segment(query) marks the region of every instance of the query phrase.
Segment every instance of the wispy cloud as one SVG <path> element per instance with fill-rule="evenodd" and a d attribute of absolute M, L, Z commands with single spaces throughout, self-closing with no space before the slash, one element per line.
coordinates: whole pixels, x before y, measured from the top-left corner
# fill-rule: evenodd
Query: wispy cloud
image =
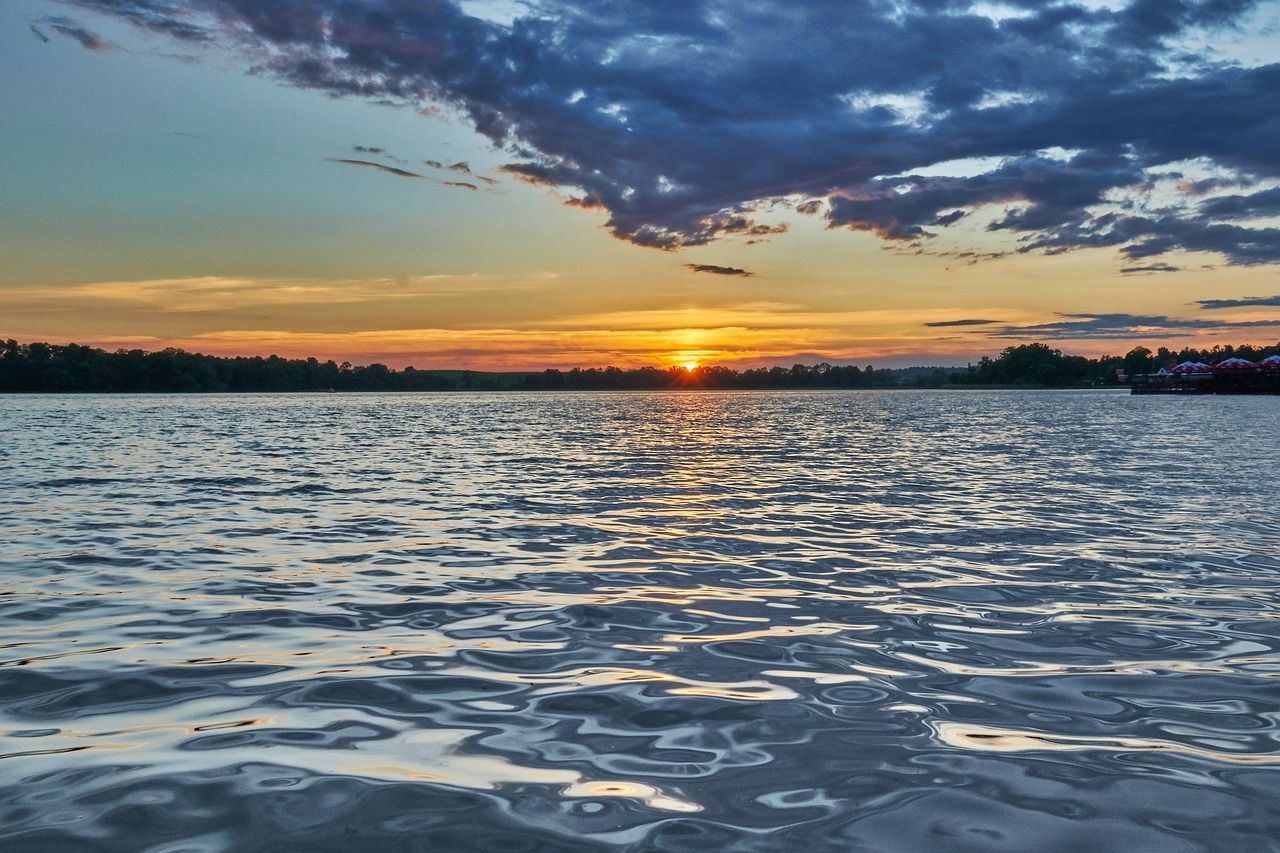
<path fill-rule="evenodd" d="M 1181 271 L 1181 267 L 1161 262 L 1144 265 L 1130 266 L 1121 268 L 1120 273 L 1126 275 L 1139 274 L 1162 273 L 1178 272 Z"/>
<path fill-rule="evenodd" d="M 696 273 L 706 273 L 725 276 L 752 277 L 754 273 L 744 269 L 736 267 L 707 264 L 689 263 L 684 265 L 686 269 Z"/>
<path fill-rule="evenodd" d="M 44 17 L 40 22 L 60 34 L 77 42 L 86 49 L 97 52 L 105 52 L 110 46 L 96 34 L 72 19 L 59 16 Z M 45 42 L 50 41 L 34 24 L 30 26 L 34 33 Z"/>
<path fill-rule="evenodd" d="M 340 158 L 329 158 L 331 162 L 361 167 L 367 167 L 400 177 L 428 180 L 425 176 L 408 170 L 372 161 L 356 159 Z"/>
<path fill-rule="evenodd" d="M 1229 321 L 1177 318 L 1160 315 L 1137 315 L 1125 313 L 1063 313 L 1055 322 L 1027 325 L 1007 325 L 981 333 L 991 337 L 1024 340 L 1149 340 L 1154 337 L 1209 333 L 1224 333 L 1258 329 L 1280 329 L 1280 318 L 1270 319 Z"/>
<path fill-rule="evenodd" d="M 924 323 L 926 327 L 938 328 L 957 327 L 985 326 L 999 323 L 1002 321 L 989 319 L 958 319 L 952 320 L 937 321 Z"/>
<path fill-rule="evenodd" d="M 58 286 L 13 287 L 0 290 L 0 314 L 41 312 L 55 309 L 84 312 L 129 310 L 132 316 L 232 312 L 254 307 L 347 305 L 429 299 L 468 295 L 491 291 L 507 291 L 546 284 L 545 277 L 511 277 L 475 274 L 440 274 L 366 279 L 317 279 L 220 276 L 92 282 Z"/>
<path fill-rule="evenodd" d="M 1280 295 L 1260 297 L 1226 298 L 1200 300 L 1196 302 L 1202 309 L 1209 310 L 1261 307 L 1280 307 Z"/>

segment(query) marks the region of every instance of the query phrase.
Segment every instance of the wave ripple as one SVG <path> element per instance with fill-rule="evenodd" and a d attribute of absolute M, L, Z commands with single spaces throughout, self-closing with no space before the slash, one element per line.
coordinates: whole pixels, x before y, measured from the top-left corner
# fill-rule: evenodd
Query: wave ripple
<path fill-rule="evenodd" d="M 1280 851 L 1280 487 L 1276 483 L 1280 413 L 1272 400 L 1132 398 L 1111 393 L 884 392 L 0 398 L 0 479 L 8 485 L 0 526 L 0 846 L 13 850 L 158 851 L 332 850 L 979 851 Z"/>

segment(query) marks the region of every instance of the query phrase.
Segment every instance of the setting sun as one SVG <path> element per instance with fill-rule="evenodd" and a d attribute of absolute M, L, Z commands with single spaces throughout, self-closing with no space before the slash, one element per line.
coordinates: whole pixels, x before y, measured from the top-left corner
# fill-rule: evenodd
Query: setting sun
<path fill-rule="evenodd" d="M 686 361 L 681 364 L 684 370 L 691 372 L 695 370 L 699 367 L 699 363 L 696 361 Z"/>

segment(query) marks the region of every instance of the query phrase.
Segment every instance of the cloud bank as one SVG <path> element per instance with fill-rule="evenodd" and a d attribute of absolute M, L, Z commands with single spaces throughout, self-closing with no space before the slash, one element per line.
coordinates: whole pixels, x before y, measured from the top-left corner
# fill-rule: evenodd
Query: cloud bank
<path fill-rule="evenodd" d="M 749 4 L 712 0 L 527 0 L 513 19 L 477 17 L 446 0 L 65 0 L 189 44 L 235 52 L 252 71 L 327 93 L 454 108 L 513 158 L 509 171 L 525 180 L 569 190 L 576 205 L 604 210 L 614 235 L 640 245 L 669 249 L 778 230 L 756 221 L 761 210 L 784 204 L 826 219 L 827 225 L 924 245 L 945 233 L 983 246 L 1002 236 L 1015 251 L 1052 253 L 1107 246 L 1141 267 L 1172 251 L 1208 253 L 1237 266 L 1280 262 L 1280 147 L 1280 63 L 1246 65 L 1217 59 L 1198 46 L 1256 21 L 1274 5 L 1258 0 L 1115 0 L 1109 3 L 942 0 L 763 0 Z"/>
<path fill-rule="evenodd" d="M 1248 297 L 1233 299 L 1216 299 L 1198 300 L 1196 304 L 1200 305 L 1204 310 L 1214 310 L 1257 307 L 1280 307 L 1280 295 L 1260 297 Z"/>
<path fill-rule="evenodd" d="M 1225 321 L 1175 318 L 1162 315 L 1136 315 L 1125 313 L 1061 313 L 1054 322 L 1018 326 L 1010 325 L 982 332 L 990 337 L 1023 340 L 1128 340 L 1181 336 L 1201 332 L 1218 334 L 1242 330 L 1267 330 L 1266 335 L 1280 329 L 1280 319 Z"/>

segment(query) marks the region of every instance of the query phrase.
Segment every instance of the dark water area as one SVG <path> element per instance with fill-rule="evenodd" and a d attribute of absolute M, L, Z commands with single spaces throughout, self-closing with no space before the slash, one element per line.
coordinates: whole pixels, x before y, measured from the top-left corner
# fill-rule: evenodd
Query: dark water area
<path fill-rule="evenodd" d="M 866 851 L 1117 851 L 1280 851 L 1280 403 L 1271 398 L 1134 398 L 1113 392 L 925 392 L 0 398 L 0 849 L 8 851 Z"/>

